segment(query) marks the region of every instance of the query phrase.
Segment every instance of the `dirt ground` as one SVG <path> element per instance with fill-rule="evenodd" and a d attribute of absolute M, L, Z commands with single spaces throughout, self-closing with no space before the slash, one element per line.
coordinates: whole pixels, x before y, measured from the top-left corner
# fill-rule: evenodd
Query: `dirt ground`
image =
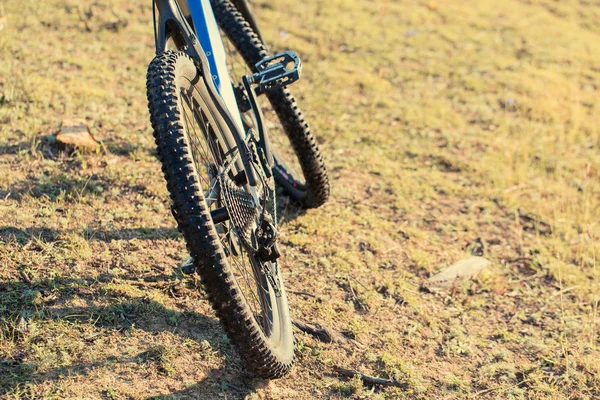
<path fill-rule="evenodd" d="M 212 311 L 197 278 L 182 275 L 177 265 L 186 258 L 185 246 L 173 220 L 152 139 L 145 96 L 145 72 L 154 54 L 151 1 L 0 0 L 0 397 L 10 399 L 101 398 L 105 399 L 186 398 L 211 399 L 463 399 L 467 398 L 600 399 L 599 268 L 600 243 L 600 4 L 585 0 L 428 1 L 258 0 L 251 2 L 266 38 L 274 49 L 295 49 L 304 62 L 303 79 L 292 88 L 318 137 L 332 179 L 332 198 L 324 207 L 306 212 L 281 195 L 283 264 L 294 320 L 335 330 L 347 339 L 331 344 L 296 330 L 297 365 L 289 377 L 270 382 L 254 378 L 244 367 Z M 421 290 L 424 279 L 473 253 L 489 259 L 492 265 L 482 274 L 440 295 Z M 48 137 L 69 117 L 85 118 L 102 147 L 96 152 L 61 153 Z M 373 386 L 336 372 L 340 367 L 398 382 L 399 387 Z"/>

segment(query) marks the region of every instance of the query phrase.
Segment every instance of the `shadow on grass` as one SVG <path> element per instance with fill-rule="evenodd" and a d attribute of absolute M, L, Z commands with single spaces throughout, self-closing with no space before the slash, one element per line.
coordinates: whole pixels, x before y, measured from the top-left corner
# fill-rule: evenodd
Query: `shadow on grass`
<path fill-rule="evenodd" d="M 280 190 L 277 190 L 277 224 L 283 224 L 289 221 L 291 221 L 305 214 L 306 210 L 302 208 L 301 204 L 292 199 Z"/>
<path fill-rule="evenodd" d="M 224 396 L 230 399 L 242 398 L 254 391 L 252 379 L 243 369 L 234 348 L 223 339 L 224 333 L 217 319 L 194 312 L 171 309 L 146 297 L 124 298 L 108 290 L 98 290 L 98 285 L 112 281 L 111 275 L 102 275 L 93 279 L 45 279 L 27 282 L 18 279 L 0 284 L 0 310 L 0 338 L 13 343 L 14 351 L 4 352 L 6 358 L 0 359 L 0 398 L 18 393 L 26 398 L 38 396 L 33 385 L 41 385 L 45 388 L 57 388 L 65 377 L 86 377 L 106 366 L 116 371 L 127 364 L 134 364 L 131 377 L 136 378 L 136 372 L 154 370 L 158 380 L 161 374 L 168 376 L 169 370 L 162 352 L 169 350 L 169 345 L 157 342 L 133 356 L 109 356 L 94 362 L 75 362 L 67 366 L 59 366 L 40 371 L 31 346 L 52 353 L 53 349 L 45 348 L 47 338 L 54 338 L 48 343 L 57 344 L 55 336 L 61 337 L 64 333 L 51 331 L 58 326 L 47 322 L 60 322 L 70 325 L 69 332 L 59 347 L 65 346 L 68 360 L 68 340 L 92 346 L 97 339 L 109 342 L 116 334 L 125 340 L 130 340 L 135 331 L 144 331 L 153 335 L 170 332 L 184 340 L 193 341 L 195 351 L 202 351 L 202 342 L 210 343 L 209 351 L 224 354 L 225 363 L 224 367 L 208 369 L 204 378 L 186 389 L 151 398 L 187 398 L 211 399 Z M 31 337 L 27 321 L 34 321 L 39 333 Z M 50 300 L 43 300 L 43 308 L 36 299 L 50 294 Z M 77 306 L 66 306 L 67 301 L 77 298 Z M 38 329 L 52 329 L 42 336 Z M 165 275 L 163 280 L 168 281 L 174 279 Z M 109 305 L 97 306 L 100 301 Z"/>
<path fill-rule="evenodd" d="M 17 154 L 23 152 L 30 151 L 32 146 L 31 142 L 14 142 L 14 141 L 8 144 L 6 143 L 0 145 L 0 155 L 11 154 Z"/>
<path fill-rule="evenodd" d="M 38 239 L 47 242 L 53 242 L 59 239 L 61 235 L 71 233 L 78 233 L 89 241 L 98 241 L 109 242 L 113 240 L 129 240 L 133 239 L 146 240 L 174 239 L 181 237 L 177 229 L 169 227 L 155 228 L 144 228 L 116 229 L 112 230 L 87 228 L 80 230 L 59 230 L 43 227 L 31 227 L 22 229 L 14 226 L 0 226 L 0 240 L 6 242 L 14 240 L 23 245 L 33 239 Z M 282 194 L 278 194 L 277 197 L 278 204 L 277 217 L 279 224 L 284 224 L 295 219 L 303 215 L 307 212 L 297 202 Z M 1 198 L 2 191 L 0 191 Z"/>
<path fill-rule="evenodd" d="M 93 179 L 86 179 L 82 177 L 75 177 L 63 172 L 58 172 L 50 176 L 33 177 L 23 181 L 17 182 L 3 190 L 0 190 L 0 197 L 20 201 L 27 196 L 37 199 L 45 198 L 53 202 L 58 201 L 61 197 L 66 200 L 79 198 L 82 196 L 97 196 L 102 185 Z"/>
<path fill-rule="evenodd" d="M 0 198 L 9 199 L 20 201 L 26 196 L 38 199 L 44 198 L 52 202 L 65 201 L 69 203 L 83 197 L 92 197 L 101 198 L 110 188 L 119 187 L 122 193 L 129 192 L 144 195 L 147 189 L 143 185 L 127 186 L 122 185 L 118 182 L 95 175 L 88 177 L 77 176 L 62 172 L 58 172 L 50 176 L 37 177 L 18 182 L 5 189 L 0 189 Z M 305 211 L 299 203 L 289 197 L 278 189 L 277 198 L 277 223 L 285 223 L 305 214 Z M 154 194 L 148 194 L 148 197 L 154 197 Z"/>
<path fill-rule="evenodd" d="M 85 198 L 103 198 L 113 188 L 119 188 L 121 197 L 126 194 L 132 194 L 150 197 L 155 197 L 153 193 L 147 192 L 147 187 L 143 185 L 131 185 L 96 174 L 89 176 L 79 176 L 67 170 L 58 170 L 48 175 L 44 174 L 39 176 L 31 177 L 25 180 L 16 182 L 10 186 L 0 190 L 0 198 L 21 201 L 25 200 L 28 196 L 35 199 L 43 199 L 55 203 L 73 203 Z"/>
<path fill-rule="evenodd" d="M 122 156 L 132 158 L 135 153 L 141 151 L 150 156 L 156 157 L 156 148 L 154 147 L 150 148 L 133 143 L 125 140 L 119 139 L 105 139 L 102 143 L 106 149 L 110 154 Z"/>
<path fill-rule="evenodd" d="M 207 341 L 213 349 L 225 354 L 226 365 L 221 368 L 208 370 L 202 380 L 183 390 L 148 398 L 187 398 L 210 399 L 221 397 L 231 399 L 244 398 L 255 391 L 255 379 L 245 372 L 234 349 L 222 340 L 224 333 L 218 320 L 198 313 L 168 309 L 162 305 L 145 297 L 123 299 L 95 288 L 114 279 L 107 274 L 90 279 L 32 279 L 25 274 L 23 279 L 0 283 L 0 338 L 11 342 L 18 350 L 0 353 L 7 359 L 0 359 L 0 397 L 18 392 L 25 397 L 39 397 L 32 391 L 35 384 L 49 383 L 51 387 L 59 387 L 64 377 L 88 376 L 98 368 L 136 363 L 142 367 L 154 358 L 144 351 L 134 356 L 120 357 L 108 357 L 101 361 L 89 362 L 78 362 L 41 371 L 33 359 L 31 344 L 24 344 L 27 329 L 19 326 L 21 320 L 47 321 L 60 321 L 79 327 L 69 331 L 79 334 L 91 328 L 100 332 L 98 337 L 117 335 L 126 337 L 133 328 L 155 334 L 171 332 L 185 339 L 198 343 Z M 47 242 L 59 241 L 64 234 L 78 233 L 88 241 L 138 240 L 153 240 L 181 237 L 175 228 L 141 228 L 106 230 L 99 229 L 59 230 L 43 227 L 18 228 L 14 226 L 2 226 L 0 230 L 0 243 L 15 241 L 23 246 L 35 239 Z M 87 182 L 62 174 L 45 181 L 37 180 L 22 182 L 10 188 L 5 192 L 0 191 L 0 196 L 12 192 L 13 198 L 22 198 L 25 193 L 38 197 L 45 197 L 53 201 L 60 195 L 73 197 L 103 192 L 95 189 L 106 184 L 101 178 L 93 178 Z M 278 223 L 284 223 L 293 220 L 305 212 L 297 203 L 282 194 L 278 194 Z M 173 275 L 157 274 L 149 282 L 168 282 L 175 279 Z M 64 307 L 65 302 L 75 297 L 85 306 L 73 307 Z M 135 286 L 137 277 L 131 276 L 131 285 Z M 108 306 L 97 306 L 98 302 L 106 302 Z M 36 343 L 37 347 L 44 348 L 44 343 Z M 89 341 L 84 336 L 78 340 Z M 46 300 L 47 296 L 55 300 Z"/>
<path fill-rule="evenodd" d="M 72 233 L 78 233 L 89 241 L 98 241 L 109 242 L 113 240 L 129 240 L 133 239 L 144 240 L 149 240 L 172 239 L 180 237 L 180 235 L 176 228 L 138 228 L 126 229 L 104 230 L 85 229 L 81 230 L 59 230 L 48 228 L 41 228 L 33 227 L 22 229 L 12 226 L 2 226 L 0 229 L 0 241 L 7 242 L 14 240 L 18 243 L 24 245 L 34 238 L 48 243 L 60 240 L 61 235 Z"/>

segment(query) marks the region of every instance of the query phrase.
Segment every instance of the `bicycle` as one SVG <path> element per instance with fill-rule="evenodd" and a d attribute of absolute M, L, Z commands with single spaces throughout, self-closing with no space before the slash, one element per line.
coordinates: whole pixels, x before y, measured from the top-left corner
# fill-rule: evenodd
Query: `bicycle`
<path fill-rule="evenodd" d="M 270 56 L 254 28 L 258 29 L 254 18 L 244 0 L 183 0 L 153 0 L 153 11 L 156 54 L 148 69 L 147 92 L 150 117 L 158 154 L 172 203 L 171 210 L 193 260 L 192 268 L 184 272 L 199 274 L 209 299 L 231 340 L 250 369 L 263 378 L 283 377 L 293 366 L 294 350 L 291 318 L 279 262 L 281 254 L 278 243 L 276 195 L 275 182 L 294 199 L 309 207 L 318 207 L 329 197 L 329 184 L 325 167 L 314 138 L 287 87 L 300 78 L 301 62 L 297 55 L 289 51 Z M 246 72 L 238 75 L 240 63 L 245 65 Z"/>

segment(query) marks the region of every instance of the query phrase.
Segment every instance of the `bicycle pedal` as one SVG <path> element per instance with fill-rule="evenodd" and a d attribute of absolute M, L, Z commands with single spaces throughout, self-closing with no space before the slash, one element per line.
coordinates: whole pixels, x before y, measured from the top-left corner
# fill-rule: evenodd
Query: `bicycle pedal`
<path fill-rule="evenodd" d="M 188 259 L 181 264 L 181 270 L 184 274 L 189 275 L 194 273 L 195 271 L 195 266 L 194 266 L 192 257 L 188 257 Z"/>
<path fill-rule="evenodd" d="M 285 87 L 298 80 L 301 74 L 302 64 L 295 52 L 291 51 L 286 51 L 264 59 L 256 64 L 257 71 L 251 78 L 252 83 L 258 85 L 258 93 L 275 88 Z"/>

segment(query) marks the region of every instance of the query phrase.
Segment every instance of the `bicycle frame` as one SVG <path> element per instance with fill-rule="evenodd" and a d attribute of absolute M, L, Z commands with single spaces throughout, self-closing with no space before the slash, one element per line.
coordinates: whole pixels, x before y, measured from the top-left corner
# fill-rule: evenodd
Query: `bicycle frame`
<path fill-rule="evenodd" d="M 240 151 L 240 155 L 247 177 L 248 184 L 254 188 L 257 183 L 257 178 L 248 158 L 247 146 L 244 140 L 246 136 L 240 113 L 230 80 L 227 67 L 225 52 L 217 24 L 209 0 L 153 0 L 153 12 L 158 11 L 158 18 L 154 13 L 154 29 L 156 49 L 157 54 L 163 52 L 167 49 L 167 42 L 171 39 L 176 43 L 177 47 L 199 63 L 202 70 L 205 83 L 217 108 L 219 108 L 224 119 L 233 135 L 232 140 Z M 188 16 L 181 10 L 190 11 Z"/>
<path fill-rule="evenodd" d="M 182 28 L 185 23 L 188 27 L 182 31 L 192 30 L 194 35 L 192 39 L 197 38 L 201 50 L 204 54 L 208 62 L 208 70 L 217 91 L 221 96 L 239 128 L 243 133 L 243 127 L 234 92 L 230 82 L 226 61 L 226 56 L 223 44 L 215 18 L 209 0 L 155 0 L 159 10 L 159 34 L 161 26 L 168 28 L 162 31 L 166 35 L 172 34 L 168 29 L 174 22 Z M 157 37 L 157 52 L 164 51 L 168 36 Z M 160 21 L 164 15 L 165 6 L 169 6 L 170 10 L 166 15 L 172 18 Z M 183 10 L 188 11 L 193 25 L 189 25 Z M 194 58 L 194 54 L 189 54 Z"/>

